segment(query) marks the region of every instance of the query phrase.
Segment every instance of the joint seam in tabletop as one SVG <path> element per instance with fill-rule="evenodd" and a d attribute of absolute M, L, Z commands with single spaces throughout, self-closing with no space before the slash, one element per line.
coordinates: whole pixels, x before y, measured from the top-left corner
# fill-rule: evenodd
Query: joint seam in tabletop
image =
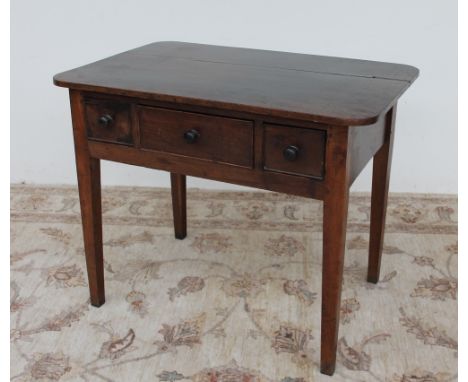
<path fill-rule="evenodd" d="M 279 66 L 257 65 L 253 64 L 233 63 L 224 61 L 206 60 L 191 58 L 171 56 L 159 55 L 154 56 L 163 57 L 193 61 L 210 63 L 230 65 L 239 66 L 244 66 L 262 68 L 275 69 L 293 71 L 311 73 L 317 74 L 339 76 L 352 77 L 356 77 L 370 79 L 378 79 L 392 81 L 405 82 L 411 84 L 413 81 L 408 80 L 392 78 L 388 77 L 376 76 L 369 76 L 363 75 L 342 73 L 336 72 L 327 72 L 321 71 L 300 69 L 283 67 Z"/>

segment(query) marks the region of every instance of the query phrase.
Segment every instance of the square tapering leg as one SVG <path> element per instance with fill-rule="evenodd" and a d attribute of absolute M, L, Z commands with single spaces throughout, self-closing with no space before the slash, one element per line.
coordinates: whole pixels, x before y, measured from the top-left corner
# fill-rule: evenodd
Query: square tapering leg
<path fill-rule="evenodd" d="M 346 235 L 346 227 L 348 204 L 348 196 L 344 194 L 340 201 L 332 200 L 324 201 L 323 259 L 322 272 L 322 308 L 321 331 L 321 372 L 328 375 L 333 375 L 335 370 L 337 345 L 339 326 L 341 302 L 341 295 Z"/>
<path fill-rule="evenodd" d="M 76 163 L 84 240 L 86 261 L 89 285 L 91 304 L 98 307 L 105 303 L 103 254 L 102 227 L 101 193 L 100 174 L 100 163 L 99 159 L 92 158 L 89 154 L 84 119 L 83 104 L 81 96 L 78 92 L 70 91 L 75 149 Z"/>
<path fill-rule="evenodd" d="M 370 231 L 369 247 L 368 270 L 367 280 L 373 283 L 377 283 L 379 279 L 384 238 L 384 234 L 389 184 L 394 133 L 394 129 L 396 112 L 396 105 L 386 114 L 386 131 L 384 143 L 374 156 L 373 163 L 372 189 L 371 202 Z"/>
<path fill-rule="evenodd" d="M 184 239 L 187 234 L 187 228 L 186 205 L 186 176 L 179 174 L 171 173 L 171 188 L 172 200 L 173 214 L 175 237 L 178 239 Z"/>
<path fill-rule="evenodd" d="M 327 149 L 327 162 L 328 192 L 323 201 L 323 253 L 322 276 L 322 306 L 321 329 L 321 358 L 320 369 L 322 374 L 333 375 L 335 369 L 341 302 L 341 294 L 343 274 L 349 193 L 350 156 L 348 150 L 348 130 L 338 130 L 330 134 Z"/>

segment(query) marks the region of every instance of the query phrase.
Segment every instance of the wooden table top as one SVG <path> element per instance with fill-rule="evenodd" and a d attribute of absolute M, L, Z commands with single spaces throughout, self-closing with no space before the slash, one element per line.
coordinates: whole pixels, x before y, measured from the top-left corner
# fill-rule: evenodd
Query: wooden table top
<path fill-rule="evenodd" d="M 108 93 L 175 103 L 195 105 L 219 109 L 227 109 L 267 116 L 291 118 L 337 125 L 365 125 L 374 123 L 398 98 L 418 76 L 419 71 L 413 66 L 342 58 L 206 45 L 178 42 L 156 42 L 56 75 L 53 80 L 56 85 L 79 90 Z"/>

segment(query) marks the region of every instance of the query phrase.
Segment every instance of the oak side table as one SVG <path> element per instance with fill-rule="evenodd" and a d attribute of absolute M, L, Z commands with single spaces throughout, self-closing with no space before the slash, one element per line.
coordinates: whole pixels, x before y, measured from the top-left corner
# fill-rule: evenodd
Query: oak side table
<path fill-rule="evenodd" d="M 175 237 L 182 240 L 186 235 L 186 175 L 193 176 L 323 200 L 323 245 L 321 347 L 321 373 L 332 375 L 335 369 L 349 191 L 350 186 L 368 161 L 373 158 L 369 260 L 367 280 L 376 284 L 379 278 L 397 100 L 418 76 L 418 69 L 404 65 L 340 58 L 173 42 L 158 42 L 132 50 L 56 75 L 53 83 L 69 89 L 87 269 L 92 306 L 100 306 L 105 302 L 104 283 L 100 178 L 100 159 L 109 160 L 171 172 L 171 184 Z"/>

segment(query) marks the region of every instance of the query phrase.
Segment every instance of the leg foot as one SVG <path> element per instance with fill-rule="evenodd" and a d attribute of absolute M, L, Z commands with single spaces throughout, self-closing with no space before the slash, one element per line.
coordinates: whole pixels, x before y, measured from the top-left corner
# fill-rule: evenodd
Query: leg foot
<path fill-rule="evenodd" d="M 104 298 L 102 301 L 91 302 L 91 305 L 97 308 L 101 307 L 105 302 Z"/>

